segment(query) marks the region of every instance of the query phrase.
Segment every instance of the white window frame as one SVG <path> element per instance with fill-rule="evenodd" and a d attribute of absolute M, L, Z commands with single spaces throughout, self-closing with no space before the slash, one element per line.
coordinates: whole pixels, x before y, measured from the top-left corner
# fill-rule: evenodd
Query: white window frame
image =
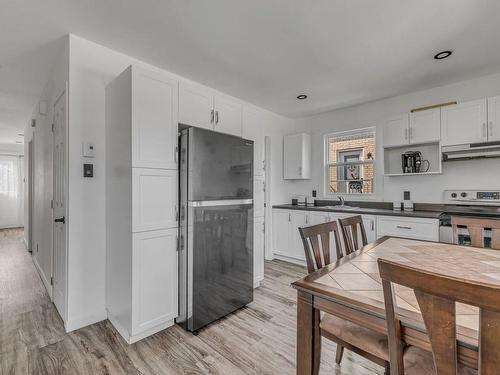
<path fill-rule="evenodd" d="M 324 178 L 323 188 L 324 197 L 328 198 L 340 196 L 373 199 L 376 197 L 376 190 L 378 185 L 376 175 L 377 177 L 377 157 L 372 161 L 367 161 L 356 163 L 359 164 L 373 165 L 374 170 L 373 181 L 373 191 L 370 193 L 334 193 L 330 192 L 329 179 L 329 167 L 333 165 L 337 167 L 342 166 L 342 163 L 330 163 L 329 156 L 329 139 L 332 137 L 338 137 L 373 132 L 375 137 L 375 145 L 376 155 L 378 155 L 378 151 L 376 126 L 372 126 L 370 127 L 360 128 L 346 131 L 342 131 L 330 133 L 324 135 L 324 157 L 323 180 Z"/>

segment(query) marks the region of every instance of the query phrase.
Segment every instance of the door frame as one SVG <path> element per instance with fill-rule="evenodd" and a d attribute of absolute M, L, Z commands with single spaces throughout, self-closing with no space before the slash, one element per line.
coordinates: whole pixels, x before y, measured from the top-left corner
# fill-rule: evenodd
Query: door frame
<path fill-rule="evenodd" d="M 27 160 L 28 166 L 27 176 L 28 181 L 27 192 L 28 197 L 27 201 L 28 207 L 28 229 L 27 248 L 29 252 L 33 254 L 33 234 L 34 212 L 33 208 L 34 196 L 34 150 L 35 132 L 32 132 L 32 136 L 30 141 L 28 143 L 28 156 Z"/>
<path fill-rule="evenodd" d="M 264 225 L 265 229 L 264 238 L 264 260 L 273 260 L 274 258 L 272 242 L 272 224 L 271 185 L 271 140 L 270 136 L 264 136 L 264 174 L 265 186 L 264 199 L 265 205 L 264 210 L 265 214 L 264 219 Z"/>
<path fill-rule="evenodd" d="M 69 138 L 68 134 L 69 114 L 68 81 L 66 81 L 64 90 L 57 97 L 54 102 L 52 109 L 52 125 L 55 121 L 55 108 L 61 99 L 65 100 L 65 120 L 64 155 L 65 163 L 64 168 L 65 172 L 64 185 L 64 194 L 65 200 L 64 214 L 66 222 L 64 226 L 65 236 L 65 244 L 64 248 L 65 254 L 64 276 L 65 280 L 64 294 L 64 311 L 61 317 L 66 327 L 68 312 L 68 268 L 69 264 L 68 237 L 68 229 L 69 225 L 68 214 L 68 188 L 69 184 L 68 151 L 68 144 Z M 54 197 L 55 162 L 54 157 L 55 146 L 54 137 L 55 134 L 52 127 L 52 175 L 53 179 L 52 192 L 52 256 L 51 279 L 52 280 L 54 276 L 55 262 L 55 256 L 54 235 L 55 225 L 54 220 L 55 218 L 53 205 Z M 51 286 L 51 301 L 54 302 L 54 284 L 52 281 Z"/>

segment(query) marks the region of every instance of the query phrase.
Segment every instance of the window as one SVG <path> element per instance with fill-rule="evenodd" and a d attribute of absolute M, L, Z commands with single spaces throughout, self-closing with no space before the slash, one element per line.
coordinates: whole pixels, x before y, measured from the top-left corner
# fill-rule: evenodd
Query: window
<path fill-rule="evenodd" d="M 372 194 L 374 190 L 375 162 L 375 128 L 366 128 L 353 131 L 336 133 L 325 136 L 326 156 L 325 180 L 326 182 L 326 194 Z"/>

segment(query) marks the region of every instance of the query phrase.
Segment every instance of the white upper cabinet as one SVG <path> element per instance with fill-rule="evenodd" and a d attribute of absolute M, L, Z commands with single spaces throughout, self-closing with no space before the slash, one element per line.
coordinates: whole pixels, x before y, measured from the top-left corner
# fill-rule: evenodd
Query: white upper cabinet
<path fill-rule="evenodd" d="M 131 82 L 132 98 L 132 106 L 131 110 L 132 120 L 132 167 L 138 167 L 177 169 L 177 164 L 176 152 L 177 146 L 178 100 L 178 81 L 165 75 L 149 72 L 133 66 L 131 70 L 132 78 Z"/>
<path fill-rule="evenodd" d="M 478 100 L 462 103 L 441 108 L 441 138 L 443 146 L 483 142 L 488 141 L 487 116 L 487 102 L 485 98 Z"/>
<path fill-rule="evenodd" d="M 403 114 L 387 119 L 385 122 L 383 129 L 383 141 L 384 147 L 393 147 L 405 145 L 409 144 L 409 114 Z"/>
<path fill-rule="evenodd" d="M 206 87 L 194 83 L 181 81 L 179 85 L 179 122 L 183 124 L 220 131 L 221 132 L 238 136 L 242 136 L 242 103 L 236 99 L 218 93 Z"/>
<path fill-rule="evenodd" d="M 311 179 L 311 138 L 309 134 L 303 133 L 284 136 L 283 153 L 283 165 L 284 179 Z"/>
<path fill-rule="evenodd" d="M 238 136 L 242 136 L 242 103 L 229 97 L 220 95 L 215 95 L 214 100 L 214 130 L 224 133 Z"/>
<path fill-rule="evenodd" d="M 214 116 L 214 112 L 213 108 L 214 104 L 214 98 L 213 91 L 203 86 L 187 82 L 180 82 L 179 87 L 179 122 L 186 125 L 190 125 L 209 129 L 213 129 Z"/>
<path fill-rule="evenodd" d="M 500 96 L 495 96 L 497 97 L 488 98 L 487 104 L 488 108 L 488 141 L 500 141 Z"/>
<path fill-rule="evenodd" d="M 263 128 L 264 120 L 261 112 L 252 108 L 244 108 L 243 111 L 242 138 L 254 141 L 254 175 L 259 176 L 264 175 L 264 143 Z"/>
<path fill-rule="evenodd" d="M 410 114 L 410 122 L 408 134 L 409 142 L 411 144 L 419 144 L 435 142 L 439 142 L 440 138 L 441 118 L 441 112 L 440 108 L 435 108 L 422 111 L 417 111 Z"/>

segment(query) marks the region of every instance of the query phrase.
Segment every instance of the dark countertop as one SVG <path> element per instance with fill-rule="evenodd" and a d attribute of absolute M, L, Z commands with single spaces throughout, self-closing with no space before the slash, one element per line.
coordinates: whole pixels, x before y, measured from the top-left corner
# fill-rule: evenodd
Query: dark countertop
<path fill-rule="evenodd" d="M 334 212 L 345 213 L 362 214 L 379 215 L 392 216 L 415 217 L 424 218 L 439 219 L 444 211 L 423 211 L 419 210 L 413 211 L 395 211 L 391 209 L 381 208 L 374 208 L 362 207 L 354 209 L 328 208 L 320 206 L 303 206 L 287 204 L 281 205 L 274 205 L 273 208 L 282 209 L 327 212 Z"/>

